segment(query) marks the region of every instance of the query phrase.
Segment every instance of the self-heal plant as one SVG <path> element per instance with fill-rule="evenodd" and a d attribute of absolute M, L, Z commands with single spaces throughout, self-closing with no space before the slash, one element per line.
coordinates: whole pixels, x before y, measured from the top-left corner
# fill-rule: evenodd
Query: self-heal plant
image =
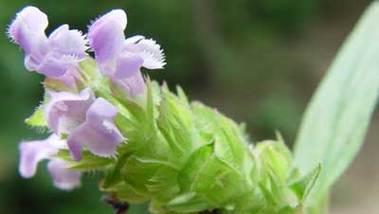
<path fill-rule="evenodd" d="M 323 170 L 324 165 L 330 170 L 330 163 L 318 158 L 316 162 L 309 163 L 301 157 L 310 150 L 303 141 L 299 140 L 294 159 L 278 132 L 276 140 L 268 140 L 254 143 L 250 141 L 243 127 L 217 111 L 198 102 L 189 102 L 183 90 L 178 86 L 176 93 L 171 92 L 167 87 L 149 79 L 141 73 L 142 69 L 162 69 L 165 64 L 164 52 L 155 41 L 138 35 L 126 39 L 124 33 L 127 23 L 126 13 L 122 10 L 113 10 L 91 23 L 85 36 L 79 30 L 70 30 L 67 24 L 60 26 L 48 36 L 44 32 L 48 24 L 47 16 L 37 8 L 29 6 L 20 11 L 9 27 L 8 34 L 12 41 L 21 47 L 25 54 L 25 65 L 28 70 L 38 72 L 46 77 L 43 83 L 45 90 L 44 100 L 32 116 L 25 121 L 32 126 L 45 128 L 52 134 L 47 139 L 21 143 L 19 172 L 25 178 L 34 177 L 39 161 L 48 160 L 48 169 L 56 187 L 67 190 L 80 186 L 80 176 L 90 170 L 101 173 L 100 190 L 121 204 L 149 203 L 149 212 L 159 214 L 202 213 L 259 214 L 280 214 L 321 213 L 323 200 L 331 183 L 324 183 L 328 172 Z M 367 98 L 367 105 L 356 111 L 365 113 L 366 123 L 373 108 L 374 95 Z M 365 18 L 379 17 L 379 11 L 377 3 Z M 377 78 L 369 78 L 375 82 L 374 88 L 379 89 Z M 306 117 L 303 124 L 314 124 Z M 357 138 L 354 142 L 359 145 L 363 138 Z M 321 90 L 333 83 L 325 83 Z M 311 106 L 308 115 L 315 111 Z M 334 173 L 333 180 L 340 174 Z M 364 131 L 366 127 L 362 126 L 359 130 Z M 89 53 L 94 51 L 94 59 Z M 321 99 L 316 96 L 315 103 Z M 362 28 L 366 29 L 364 20 Z M 331 74 L 339 76 L 337 72 Z"/>

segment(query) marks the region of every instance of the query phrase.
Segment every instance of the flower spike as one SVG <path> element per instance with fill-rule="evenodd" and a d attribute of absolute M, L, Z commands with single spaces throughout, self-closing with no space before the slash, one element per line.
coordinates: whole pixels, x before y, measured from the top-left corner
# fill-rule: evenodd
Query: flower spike
<path fill-rule="evenodd" d="M 68 25 L 61 25 L 47 37 L 44 32 L 48 24 L 47 16 L 36 7 L 26 7 L 16 17 L 9 29 L 9 37 L 25 51 L 25 65 L 28 70 L 34 70 L 45 75 L 47 79 L 43 82 L 46 90 L 45 100 L 28 121 L 28 125 L 43 126 L 53 133 L 48 139 L 20 143 L 20 175 L 28 179 L 35 175 L 39 161 L 48 160 L 47 167 L 55 186 L 61 189 L 70 190 L 80 185 L 81 173 L 88 171 L 95 171 L 104 176 L 100 185 L 100 190 L 123 202 L 140 203 L 149 202 L 151 211 L 155 214 L 172 213 L 201 213 L 209 211 L 220 213 L 241 214 L 254 213 L 291 214 L 298 213 L 304 205 L 305 198 L 312 189 L 320 172 L 320 167 L 308 175 L 302 175 L 293 168 L 291 154 L 281 139 L 261 142 L 253 146 L 240 126 L 219 112 L 198 102 L 189 102 L 184 92 L 179 88 L 177 94 L 171 92 L 165 83 L 162 87 L 156 82 L 144 78 L 141 69 L 162 69 L 166 64 L 162 49 L 157 42 L 139 35 L 128 38 L 123 35 L 127 25 L 127 14 L 121 9 L 113 10 L 98 18 L 89 26 L 87 38 L 96 59 L 87 54 L 87 40 L 79 30 L 70 30 Z"/>

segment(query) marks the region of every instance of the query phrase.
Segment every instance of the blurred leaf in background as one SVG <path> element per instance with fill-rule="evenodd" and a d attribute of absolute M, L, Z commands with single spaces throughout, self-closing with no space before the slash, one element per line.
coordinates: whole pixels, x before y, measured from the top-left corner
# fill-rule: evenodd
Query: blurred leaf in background
<path fill-rule="evenodd" d="M 319 163 L 323 167 L 319 179 L 310 195 L 310 202 L 313 207 L 323 199 L 328 193 L 331 186 L 347 168 L 355 157 L 362 146 L 374 111 L 376 109 L 379 89 L 379 43 L 375 42 L 379 35 L 379 28 L 377 20 L 379 19 L 379 2 L 375 1 L 367 10 L 341 49 L 325 78 L 321 83 L 306 111 L 297 138 L 295 148 L 295 163 L 303 173 L 307 173 L 314 169 Z"/>

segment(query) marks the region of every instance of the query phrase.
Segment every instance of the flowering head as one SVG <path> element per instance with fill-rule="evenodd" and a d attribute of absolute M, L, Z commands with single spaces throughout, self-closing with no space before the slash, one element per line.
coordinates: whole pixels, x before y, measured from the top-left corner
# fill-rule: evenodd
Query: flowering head
<path fill-rule="evenodd" d="M 97 19 L 90 25 L 86 37 L 79 30 L 70 30 L 68 25 L 61 25 L 48 38 L 44 32 L 48 24 L 47 16 L 36 7 L 26 7 L 18 14 L 9 28 L 9 37 L 25 51 L 25 68 L 45 75 L 47 79 L 44 83 L 46 93 L 45 100 L 28 121 L 29 125 L 44 126 L 53 134 L 45 140 L 20 143 L 20 174 L 27 179 L 35 174 L 38 163 L 42 160 L 48 160 L 48 170 L 58 188 L 69 190 L 79 186 L 82 173 L 89 171 L 97 171 L 104 174 L 101 184 L 101 190 L 112 195 L 125 202 L 150 202 L 152 213 L 195 213 L 207 210 L 218 210 L 229 213 L 252 213 L 258 210 L 262 213 L 296 213 L 305 197 L 302 190 L 311 188 L 314 182 L 290 173 L 291 155 L 281 140 L 262 143 L 250 150 L 251 145 L 240 126 L 220 113 L 199 103 L 190 103 L 181 89 L 175 95 L 166 87 L 144 78 L 140 69 L 162 69 L 165 64 L 163 51 L 155 41 L 140 35 L 126 38 L 124 33 L 127 23 L 126 13 L 121 9 L 113 10 Z M 88 37 L 89 50 L 94 51 L 94 60 L 87 52 L 87 41 Z"/>

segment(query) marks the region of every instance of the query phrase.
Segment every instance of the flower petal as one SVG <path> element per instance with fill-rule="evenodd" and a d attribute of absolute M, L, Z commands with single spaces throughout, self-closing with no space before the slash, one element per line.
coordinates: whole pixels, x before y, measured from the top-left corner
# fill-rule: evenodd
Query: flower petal
<path fill-rule="evenodd" d="M 65 74 L 70 69 L 76 66 L 78 62 L 82 60 L 86 56 L 87 42 L 81 32 L 77 30 L 69 30 L 68 25 L 63 25 L 58 28 L 47 38 L 45 34 L 45 30 L 48 25 L 48 21 L 47 16 L 36 7 L 28 6 L 18 13 L 15 19 L 10 26 L 8 30 L 9 37 L 17 44 L 23 48 L 25 53 L 25 67 L 30 71 L 36 71 L 52 78 L 57 78 Z"/>
<path fill-rule="evenodd" d="M 51 80 L 58 81 L 59 83 L 63 83 L 63 85 L 70 89 L 72 89 L 75 91 L 79 90 L 78 89 L 78 84 L 77 84 L 80 79 L 80 75 L 77 69 L 78 68 L 70 67 L 72 68 L 68 68 L 64 74 L 60 76 L 56 77 L 53 77 L 45 79 L 45 82 Z M 44 84 L 46 86 L 50 88 L 52 86 Z M 58 89 L 61 89 L 59 86 Z M 52 88 L 56 89 L 55 87 Z M 62 89 L 63 91 L 63 88 Z"/>
<path fill-rule="evenodd" d="M 54 78 L 59 77 L 65 74 L 68 69 L 70 65 L 70 62 L 68 61 L 61 60 L 56 57 L 60 57 L 53 53 L 52 53 L 45 55 L 43 59 L 41 60 L 33 68 L 29 63 L 29 67 L 36 71 L 45 75 L 49 77 L 53 77 Z"/>
<path fill-rule="evenodd" d="M 59 27 L 50 34 L 49 39 L 49 45 L 52 50 L 53 51 L 61 54 L 64 55 L 74 56 L 78 58 L 83 58 L 86 54 L 86 50 L 88 49 L 87 45 L 87 41 L 80 31 L 78 30 L 70 30 L 68 25 L 62 25 Z"/>
<path fill-rule="evenodd" d="M 100 156 L 106 157 L 111 156 L 115 154 L 117 145 L 123 141 L 123 137 L 117 128 L 113 123 L 113 119 L 117 113 L 117 109 L 111 104 L 103 98 L 97 98 L 88 110 L 86 117 L 86 121 L 76 129 L 70 135 L 68 139 L 68 146 L 74 159 L 79 161 L 81 158 L 81 153 L 83 146 L 87 146 L 88 150 L 94 154 Z"/>
<path fill-rule="evenodd" d="M 57 134 L 69 134 L 74 128 L 78 127 L 81 123 L 85 121 L 85 116 L 87 111 L 94 99 L 94 95 L 92 91 L 88 88 L 81 91 L 80 94 L 75 94 L 67 92 L 49 92 L 51 99 L 47 105 L 45 109 L 45 115 L 47 115 L 47 121 L 50 128 Z"/>
<path fill-rule="evenodd" d="M 97 19 L 89 26 L 88 33 L 88 38 L 90 46 L 95 52 L 96 60 L 100 63 L 105 63 L 110 60 L 115 59 L 122 49 L 122 45 L 125 39 L 124 33 L 125 27 L 126 29 L 127 20 L 125 11 L 119 9 L 117 10 L 113 10 Z"/>
<path fill-rule="evenodd" d="M 134 75 L 138 72 L 140 72 L 140 68 L 142 67 L 144 60 L 139 56 L 138 55 L 124 54 L 124 55 L 118 58 L 117 60 L 115 72 L 113 76 L 114 78 L 123 79 L 128 78 Z"/>
<path fill-rule="evenodd" d="M 125 40 L 124 45 L 124 51 L 128 52 L 133 53 L 139 56 L 143 59 L 143 67 L 150 69 L 159 69 L 163 68 L 166 63 L 165 62 L 165 58 L 162 50 L 159 44 L 157 44 L 155 40 L 151 39 L 146 39 L 142 36 L 135 36 Z"/>
<path fill-rule="evenodd" d="M 112 82 L 118 87 L 122 89 L 124 91 L 130 96 L 133 97 L 143 94 L 146 88 L 146 85 L 143 77 L 141 73 L 142 72 L 137 72 L 132 76 L 128 78 L 122 79 L 116 78 L 112 78 Z"/>
<path fill-rule="evenodd" d="M 47 39 L 44 32 L 48 25 L 48 19 L 46 15 L 41 11 L 37 8 L 32 6 L 28 6 L 23 9 L 18 13 L 17 13 L 16 17 L 13 21 L 9 27 L 8 32 L 9 37 L 17 44 L 22 48 L 23 48 L 26 54 L 30 54 L 32 52 L 44 43 Z"/>
<path fill-rule="evenodd" d="M 59 188 L 65 190 L 71 190 L 76 187 L 80 186 L 81 182 L 80 183 L 81 173 L 78 171 L 76 171 L 68 168 L 68 163 L 63 160 L 59 159 L 53 159 L 49 161 L 48 166 L 48 170 L 52 177 L 54 182 L 54 185 Z"/>
<path fill-rule="evenodd" d="M 50 137 L 44 140 L 31 141 L 27 142 L 22 142 L 19 147 L 20 152 L 20 156 L 19 171 L 22 177 L 29 178 L 34 176 L 36 172 L 38 164 L 41 160 L 47 159 L 56 154 L 58 149 L 62 147 L 62 143 L 58 136 L 52 134 Z"/>

